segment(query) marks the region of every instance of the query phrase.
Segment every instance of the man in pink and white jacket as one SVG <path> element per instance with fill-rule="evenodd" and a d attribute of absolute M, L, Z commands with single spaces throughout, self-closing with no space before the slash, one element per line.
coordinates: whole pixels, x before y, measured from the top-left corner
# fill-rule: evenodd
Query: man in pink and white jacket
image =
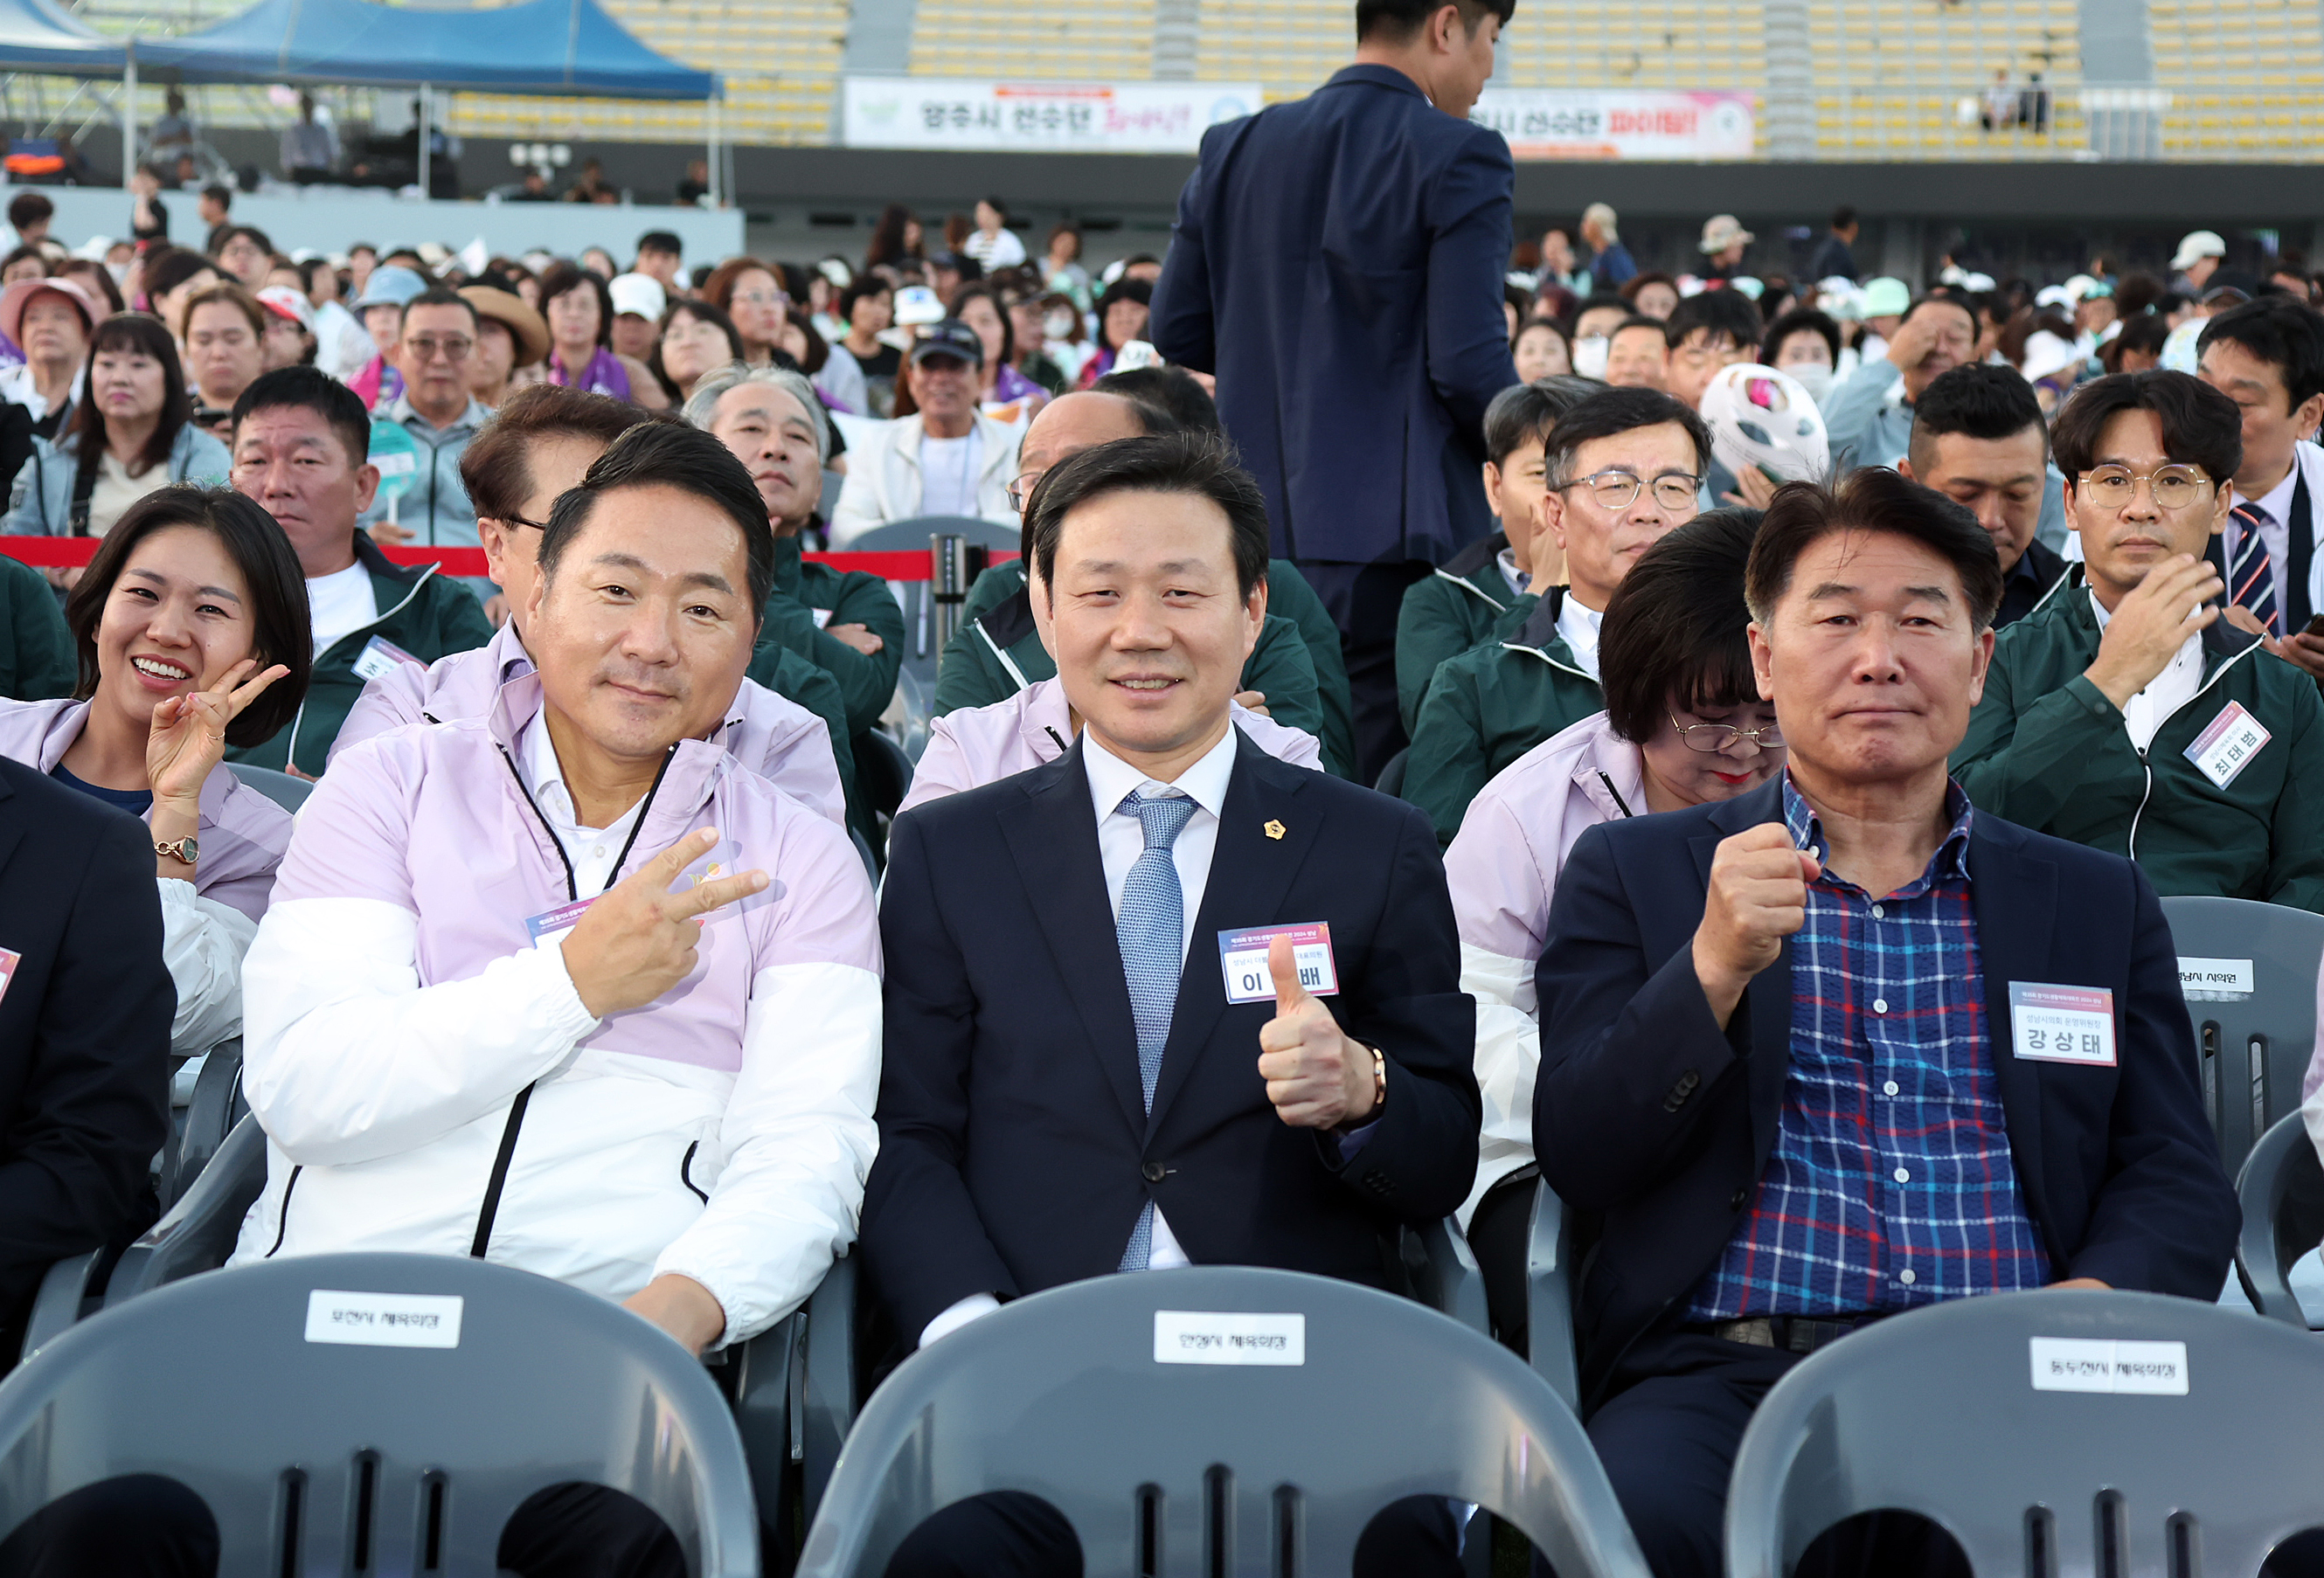
<path fill-rule="evenodd" d="M 471 1254 L 529 1269 L 621 1301 L 694 1351 L 747 1339 L 799 1305 L 853 1237 L 872 1155 L 881 1020 L 879 946 L 872 891 L 847 835 L 711 744 L 748 665 L 773 563 L 772 539 L 750 476 L 715 438 L 682 427 L 649 424 L 618 438 L 550 514 L 523 623 L 536 672 L 509 681 L 487 717 L 393 730 L 342 753 L 305 806 L 245 969 L 245 1093 L 270 1141 L 269 1183 L 245 1221 L 235 1260 L 368 1249 Z"/>

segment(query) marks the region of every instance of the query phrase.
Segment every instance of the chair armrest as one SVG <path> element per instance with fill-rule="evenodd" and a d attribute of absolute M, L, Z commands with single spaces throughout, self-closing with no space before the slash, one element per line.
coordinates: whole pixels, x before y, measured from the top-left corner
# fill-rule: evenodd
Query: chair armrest
<path fill-rule="evenodd" d="M 238 1036 L 219 1043 L 209 1051 L 197 1077 L 191 1101 L 187 1110 L 174 1162 L 165 1177 L 161 1203 L 165 1210 L 173 1205 L 202 1173 L 246 1106 L 241 1102 L 242 1041 Z"/>
<path fill-rule="evenodd" d="M 254 1118 L 246 1115 L 235 1125 L 208 1163 L 159 1221 L 124 1250 L 103 1294 L 106 1308 L 166 1283 L 222 1266 L 233 1250 L 245 1215 L 264 1188 L 267 1162 L 265 1137 Z"/>
<path fill-rule="evenodd" d="M 1416 1298 L 1483 1335 L 1491 1335 L 1482 1273 L 1466 1241 L 1451 1219 L 1443 1219 L 1403 1232 L 1403 1252 Z"/>
<path fill-rule="evenodd" d="M 804 1515 L 810 1523 L 859 1408 L 856 1352 L 858 1270 L 851 1252 L 836 1260 L 809 1300 L 805 1312 L 805 1350 L 798 1373 L 799 1398 L 794 1427 L 801 1459 Z"/>
<path fill-rule="evenodd" d="M 43 1276 L 32 1305 L 20 1356 L 28 1361 L 40 1348 L 67 1330 L 80 1318 L 91 1287 L 101 1280 L 100 1271 L 107 1257 L 105 1250 L 95 1250 L 53 1262 Z"/>
<path fill-rule="evenodd" d="M 2247 1155 L 2236 1181 L 2243 1218 L 2235 1254 L 2236 1272 L 2246 1292 L 2261 1314 L 2306 1330 L 2308 1320 L 2289 1284 L 2288 1271 L 2324 1234 L 2324 1168 L 2297 1110 L 2272 1125 Z"/>
<path fill-rule="evenodd" d="M 794 1406 L 800 1344 L 804 1342 L 806 1321 L 803 1314 L 793 1314 L 742 1344 L 733 1358 L 741 1367 L 734 1384 L 733 1410 L 762 1524 L 791 1540 L 787 1486 L 795 1455 L 791 1446 L 797 1432 Z"/>
<path fill-rule="evenodd" d="M 1572 1313 L 1572 1234 L 1563 1200 L 1545 1184 L 1536 1185 L 1528 1242 L 1526 1277 L 1528 1356 L 1532 1367 L 1569 1407 L 1579 1410 L 1579 1387 Z"/>

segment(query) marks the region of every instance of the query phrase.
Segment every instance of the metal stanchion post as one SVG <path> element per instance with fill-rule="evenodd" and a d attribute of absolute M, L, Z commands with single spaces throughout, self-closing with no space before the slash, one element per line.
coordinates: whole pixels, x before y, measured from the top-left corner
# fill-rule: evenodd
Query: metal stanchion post
<path fill-rule="evenodd" d="M 932 576 L 929 599 L 935 610 L 935 642 L 940 666 L 943 653 L 958 627 L 960 616 L 970 586 L 987 565 L 990 552 L 982 546 L 973 545 L 963 535 L 931 535 Z"/>

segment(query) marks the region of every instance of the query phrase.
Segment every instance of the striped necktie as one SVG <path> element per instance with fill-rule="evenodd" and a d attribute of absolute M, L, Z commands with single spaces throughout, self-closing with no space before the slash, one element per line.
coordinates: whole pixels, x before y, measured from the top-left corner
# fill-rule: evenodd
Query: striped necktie
<path fill-rule="evenodd" d="M 1141 1088 L 1146 1109 L 1150 1113 L 1178 991 L 1185 949 L 1183 892 L 1171 849 L 1196 808 L 1195 801 L 1182 794 L 1151 797 L 1134 792 L 1119 807 L 1139 819 L 1146 843 L 1126 876 L 1117 917 L 1117 935 L 1135 1023 Z M 1150 1262 L 1155 1207 L 1149 1199 L 1141 1211 L 1118 1267 L 1124 1271 L 1146 1270 Z"/>
<path fill-rule="evenodd" d="M 2228 604 L 2245 607 L 2261 621 L 2269 636 L 2280 638 L 2283 633 L 2277 601 L 2273 564 L 2259 528 L 2264 516 L 2255 504 L 2240 501 L 2231 508 L 2240 528 L 2229 556 L 2227 577 Z"/>

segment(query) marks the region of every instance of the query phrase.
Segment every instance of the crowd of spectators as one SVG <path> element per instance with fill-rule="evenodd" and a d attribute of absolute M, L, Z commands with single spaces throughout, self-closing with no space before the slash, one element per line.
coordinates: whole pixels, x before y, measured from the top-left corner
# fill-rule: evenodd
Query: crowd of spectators
<path fill-rule="evenodd" d="M 2105 262 L 2053 287 L 1945 266 L 1916 285 L 1860 269 L 1857 215 L 1840 208 L 1802 276 L 1751 268 L 1757 236 L 1713 215 L 1683 272 L 1641 270 L 1607 204 L 1512 248 L 1506 174 L 1465 121 L 1504 9 L 1367 4 L 1360 60 L 1234 162 L 1208 144 L 1170 252 L 1087 269 L 1070 224 L 1030 248 L 997 196 L 936 236 L 892 206 L 861 260 L 687 259 L 678 236 L 466 266 L 436 245 L 286 255 L 221 203 L 199 249 L 153 232 L 69 253 L 24 198 L 0 274 L 0 534 L 97 539 L 84 565 L 0 564 L 0 883 L 11 909 L 0 1029 L 45 1076 L 14 1089 L 0 1166 L 42 1175 L 0 1206 L 0 1293 L 20 1307 L 47 1261 L 135 1232 L 152 1213 L 143 1173 L 196 1059 L 235 1036 L 269 1169 L 232 1261 L 358 1249 L 486 1255 L 615 1298 L 698 1353 L 766 1330 L 860 1242 L 890 1363 L 1026 1292 L 1117 1270 L 1254 1262 L 1382 1283 L 1381 1232 L 1453 1216 L 1479 1253 L 1497 1331 L 1522 1342 L 1526 1201 L 1545 1182 L 1591 1224 L 1577 1321 L 1590 1433 L 1657 1573 L 1715 1573 L 1725 1467 L 1753 1403 L 1799 1357 L 1871 1322 L 1950 1298 L 2056 1284 L 2216 1296 L 2236 1211 L 2203 1115 L 2159 895 L 2212 895 L 2324 911 L 2323 314 L 2299 259 L 2240 276 L 2214 233 L 2187 236 L 2167 282 Z M 1429 200 L 1462 212 L 1409 307 L 1431 314 L 1431 360 L 1370 328 L 1291 362 L 1248 326 L 1305 289 L 1248 261 L 1254 215 L 1296 227 L 1351 173 L 1284 173 L 1387 114 L 1416 126 Z M 973 517 L 1022 544 L 973 583 L 930 695 L 899 683 L 908 632 L 890 586 L 820 555 L 920 517 Z M 1002 1496 L 946 1509 L 893 1571 L 1070 1572 L 1047 1509 Z M 2051 1059 L 1994 1010 L 2024 980 L 2105 988 L 2122 1009 L 2102 1058 Z M 1400 1502 L 1360 1573 L 1454 1571 L 1462 1514 Z M 525 1571 L 562 1572 L 629 1514 L 606 1491 L 530 1537 Z M 1253 924 L 1256 990 L 1186 963 Z M 1879 1529 L 1855 1531 L 1868 1571 L 1943 1571 Z M 309 112 L 283 142 L 300 170 L 337 157 Z M 466 581 L 401 548 L 480 548 L 488 575 Z M 296 820 L 238 767 L 313 780 Z M 22 838 L 56 866 L 33 894 L 4 862 Z M 899 720 L 927 737 L 897 804 Z M 1321 977 L 1290 935 L 1329 922 Z"/>

